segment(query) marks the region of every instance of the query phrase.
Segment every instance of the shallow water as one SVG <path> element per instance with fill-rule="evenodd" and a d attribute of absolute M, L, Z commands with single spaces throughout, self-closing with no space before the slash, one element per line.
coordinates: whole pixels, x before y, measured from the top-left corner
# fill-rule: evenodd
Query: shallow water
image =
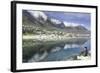
<path fill-rule="evenodd" d="M 57 41 L 53 42 L 55 41 L 45 42 L 33 42 L 34 43 L 36 44 L 32 46 L 29 46 L 23 47 L 23 61 L 24 63 L 33 62 L 41 62 L 56 61 L 62 61 L 73 60 L 77 60 L 76 56 L 80 55 L 81 52 L 84 51 L 84 47 L 87 47 L 88 51 L 92 50 L 91 49 L 90 40 L 88 39 L 74 39 L 76 40 L 72 39 L 71 41 L 63 41 L 65 42 L 59 41 L 59 42 Z M 28 43 L 30 42 L 29 40 Z M 32 44 L 32 41 L 31 43 Z"/>

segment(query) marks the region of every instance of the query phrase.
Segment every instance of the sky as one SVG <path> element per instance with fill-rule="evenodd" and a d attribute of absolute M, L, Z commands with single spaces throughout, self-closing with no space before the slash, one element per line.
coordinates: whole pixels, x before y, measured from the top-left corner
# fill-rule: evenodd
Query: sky
<path fill-rule="evenodd" d="M 57 19 L 64 22 L 67 21 L 65 22 L 76 23 L 73 25 L 78 24 L 85 26 L 88 30 L 89 29 L 90 31 L 91 19 L 91 14 L 89 13 L 85 13 L 71 12 L 58 12 L 50 11 L 52 12 L 48 11 L 43 12 L 48 16 L 48 17 Z"/>

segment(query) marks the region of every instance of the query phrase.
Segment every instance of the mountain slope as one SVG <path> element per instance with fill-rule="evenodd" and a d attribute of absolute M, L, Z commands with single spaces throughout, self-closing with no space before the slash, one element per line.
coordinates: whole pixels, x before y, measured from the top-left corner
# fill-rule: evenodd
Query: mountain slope
<path fill-rule="evenodd" d="M 65 26 L 65 23 L 59 20 L 53 18 L 49 18 L 44 12 L 40 11 L 31 11 L 23 10 L 23 33 L 27 33 L 25 32 L 32 34 L 43 33 L 41 34 L 45 33 L 43 34 L 49 34 L 47 33 L 51 34 L 50 33 L 52 34 L 54 32 L 59 33 L 63 32 L 61 33 L 71 33 L 86 34 L 90 34 L 90 31 L 88 30 L 84 27 L 80 25 L 74 26 L 66 26 L 67 24 Z M 70 22 L 69 24 L 71 24 Z"/>

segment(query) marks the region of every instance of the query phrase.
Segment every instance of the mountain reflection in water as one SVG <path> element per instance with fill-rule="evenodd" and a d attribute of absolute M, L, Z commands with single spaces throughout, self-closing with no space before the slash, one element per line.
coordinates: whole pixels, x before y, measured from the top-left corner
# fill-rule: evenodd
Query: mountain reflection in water
<path fill-rule="evenodd" d="M 76 40 L 64 41 L 65 42 L 59 41 L 59 42 L 57 41 L 53 42 L 55 41 L 43 42 L 32 42 L 36 44 L 32 46 L 27 46 L 23 47 L 23 61 L 24 63 L 37 62 L 41 62 L 56 61 L 62 61 L 73 60 L 77 60 L 76 56 L 78 56 L 84 51 L 84 47 L 88 47 L 87 48 L 89 52 L 91 48 L 90 45 L 90 40 L 88 39 L 74 39 Z M 33 43 L 29 41 L 26 41 L 28 42 L 24 42 L 27 43 Z"/>

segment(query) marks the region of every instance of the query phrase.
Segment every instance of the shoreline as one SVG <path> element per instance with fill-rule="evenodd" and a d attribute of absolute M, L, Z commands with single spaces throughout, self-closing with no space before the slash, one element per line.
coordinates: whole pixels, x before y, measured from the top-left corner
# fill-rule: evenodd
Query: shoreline
<path fill-rule="evenodd" d="M 68 36 L 64 36 L 60 35 L 62 36 L 54 35 L 56 36 L 52 35 L 23 35 L 22 38 L 24 40 L 46 40 L 48 41 L 51 40 L 49 41 L 54 40 L 63 40 L 76 39 L 89 39 L 91 37 L 87 36 L 70 36 L 72 37 Z"/>

